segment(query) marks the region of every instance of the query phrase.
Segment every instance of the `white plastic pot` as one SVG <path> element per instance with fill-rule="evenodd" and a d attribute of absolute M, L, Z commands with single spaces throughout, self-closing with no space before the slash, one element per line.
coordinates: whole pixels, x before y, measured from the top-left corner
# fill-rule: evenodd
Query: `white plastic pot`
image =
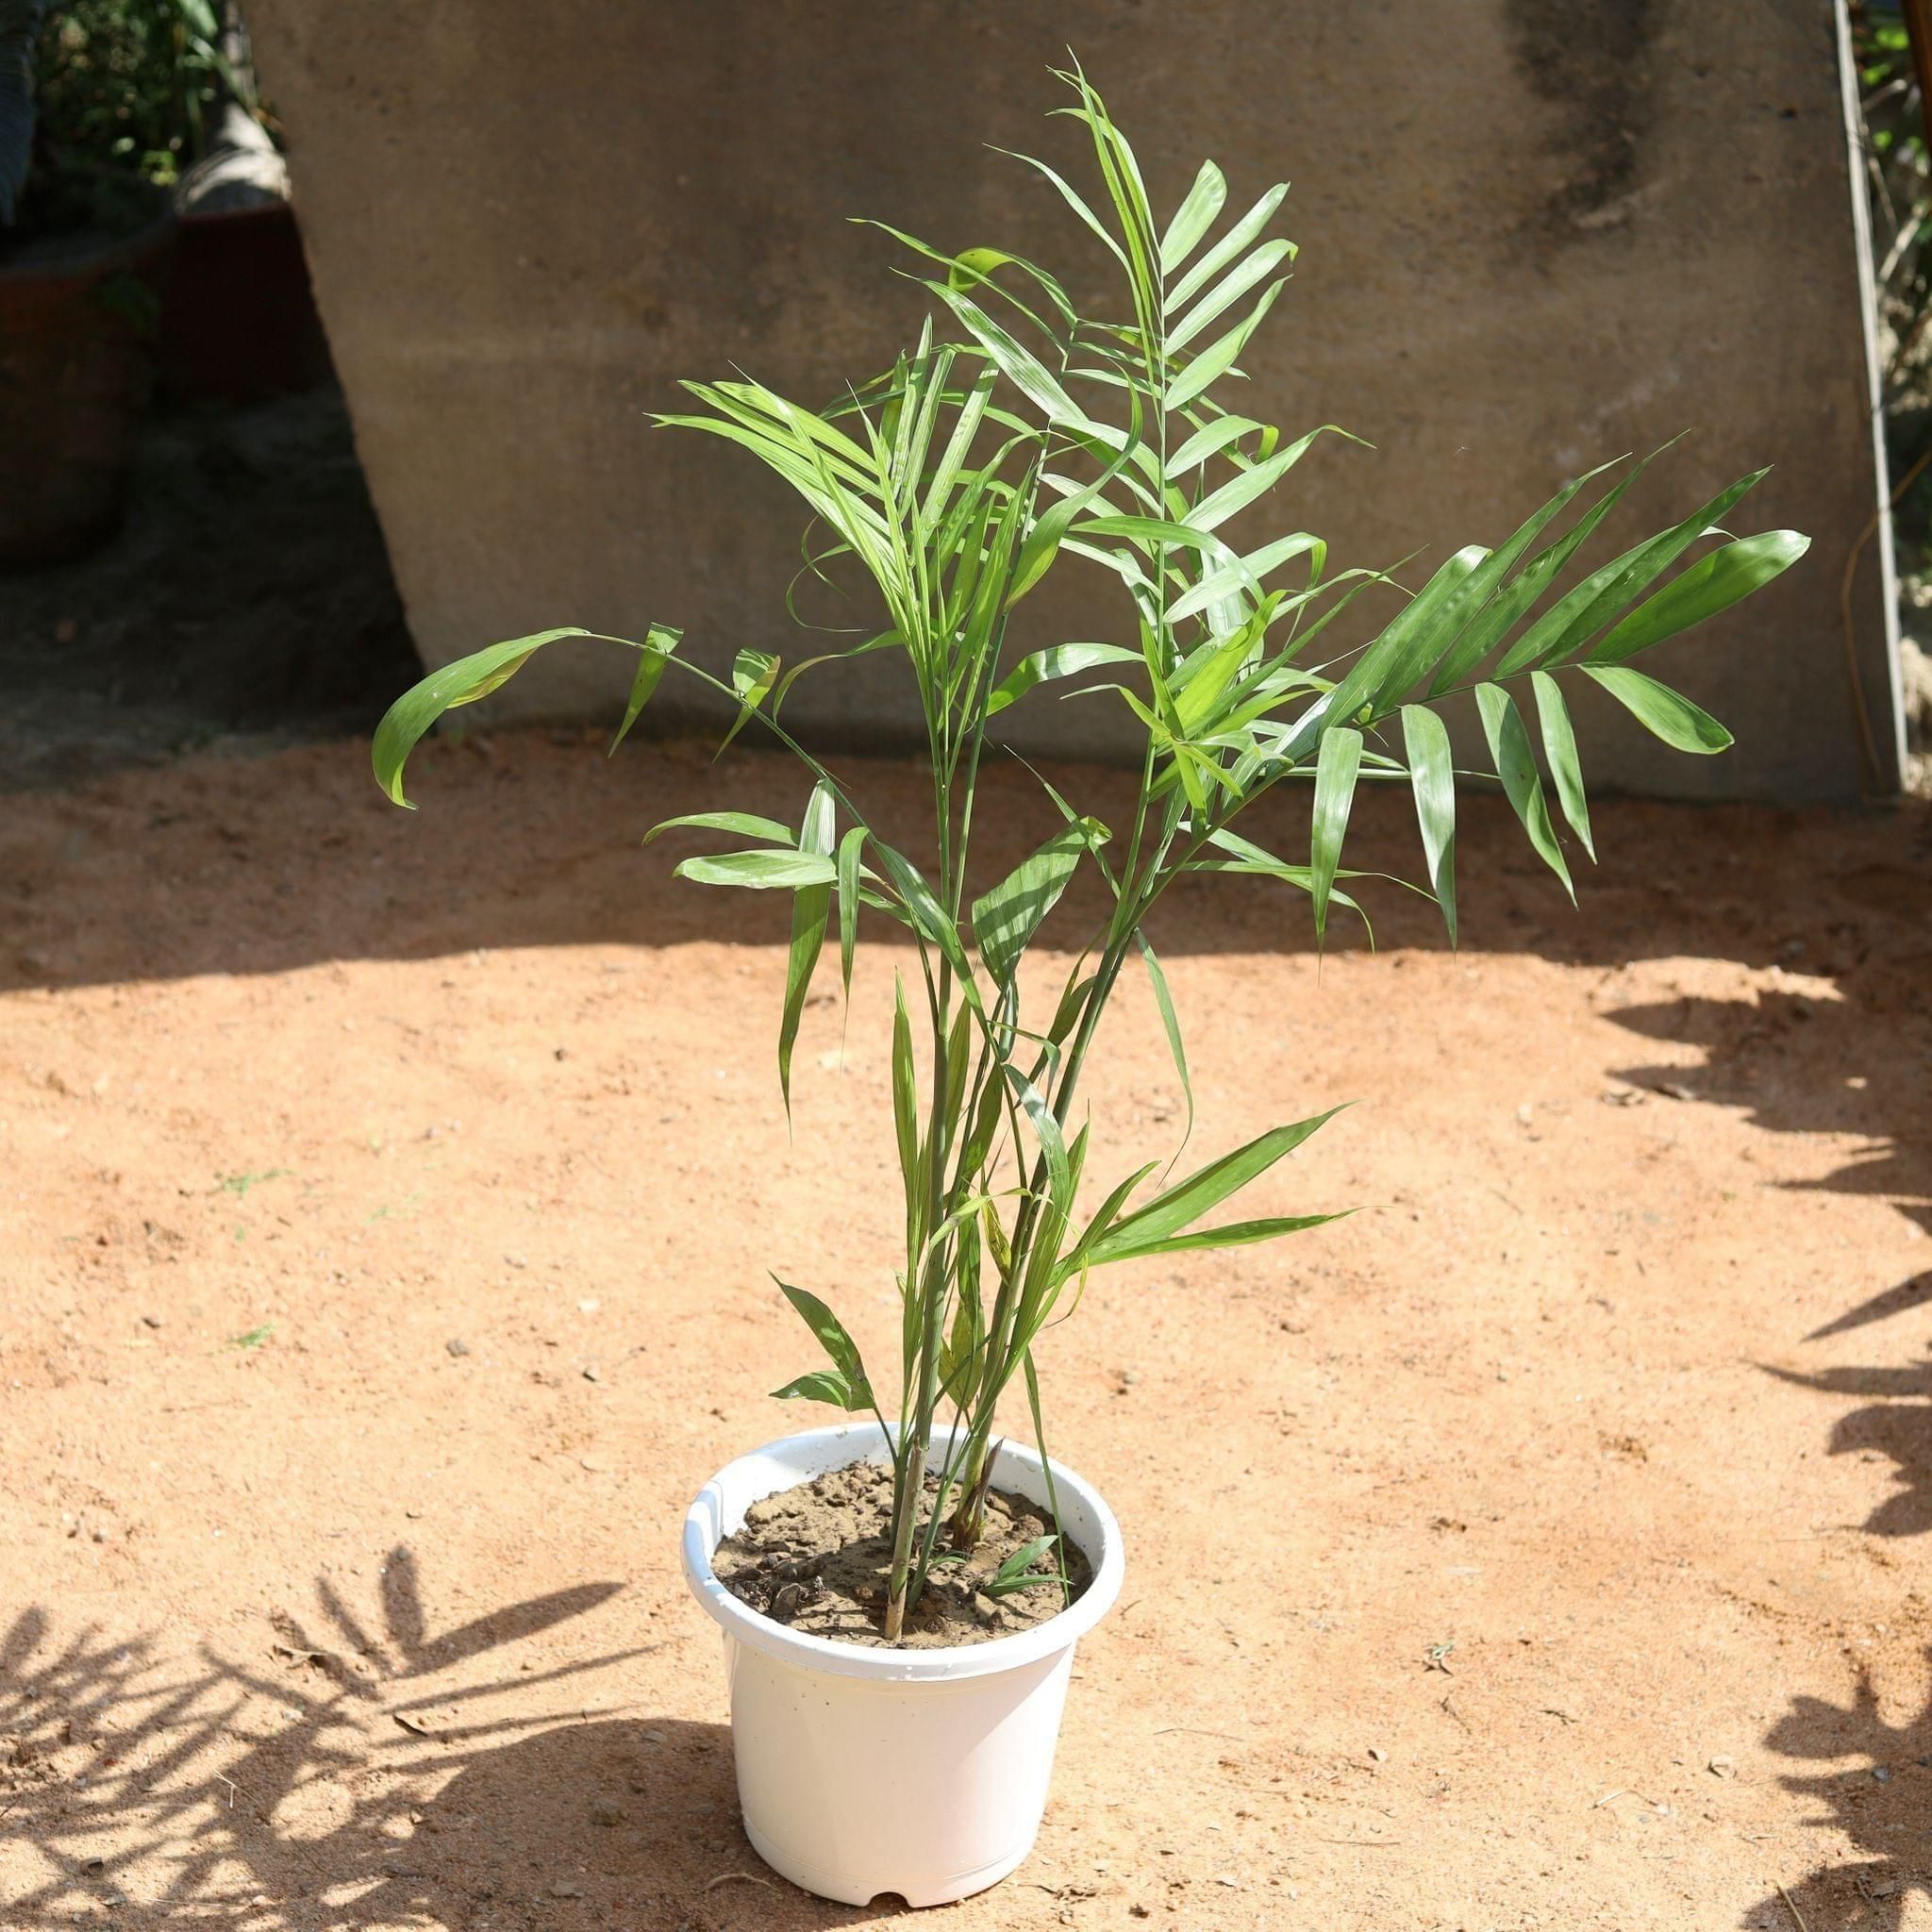
<path fill-rule="evenodd" d="M 978 1644 L 909 1650 L 857 1645 L 796 1631 L 750 1609 L 716 1578 L 711 1557 L 757 1501 L 859 1460 L 890 1461 L 890 1439 L 876 1423 L 817 1430 L 775 1441 L 725 1466 L 698 1495 L 686 1519 L 682 1560 L 693 1594 L 724 1630 L 739 1793 L 746 1835 L 768 1865 L 801 1887 L 829 1900 L 863 1907 L 881 1893 L 897 1893 L 914 1907 L 946 1903 L 991 1886 L 1024 1861 L 1039 1831 L 1075 1643 L 1116 1601 L 1124 1570 L 1119 1525 L 1098 1491 L 1057 1462 L 1052 1466 L 1063 1529 L 1093 1566 L 1092 1581 L 1071 1608 L 1035 1628 Z M 1005 1443 L 994 1461 L 994 1485 L 1042 1505 L 1047 1501 L 1042 1461 L 1034 1450 Z M 935 1431 L 935 1454 L 943 1453 L 951 1433 Z"/>

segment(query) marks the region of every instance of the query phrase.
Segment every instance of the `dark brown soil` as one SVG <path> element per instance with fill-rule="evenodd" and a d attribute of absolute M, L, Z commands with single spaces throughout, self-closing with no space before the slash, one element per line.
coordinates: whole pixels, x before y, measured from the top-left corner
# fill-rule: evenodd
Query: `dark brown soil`
<path fill-rule="evenodd" d="M 721 1542 L 713 1566 L 731 1591 L 756 1610 L 807 1633 L 858 1644 L 887 1647 L 882 1630 L 891 1570 L 891 1471 L 888 1465 L 859 1461 L 751 1506 L 743 1528 Z M 1008 1559 L 1051 1529 L 1044 1508 L 1021 1496 L 995 1490 L 989 1494 L 985 1536 L 964 1560 L 937 1562 L 916 1608 L 908 1615 L 899 1647 L 925 1648 L 983 1642 L 1045 1623 L 1064 1607 L 1051 1552 L 1030 1567 L 1041 1582 L 993 1597 L 984 1588 Z M 1069 1539 L 1064 1570 L 1075 1599 L 1091 1582 L 1091 1565 Z M 938 1482 L 928 1475 L 921 1528 L 927 1523 Z"/>

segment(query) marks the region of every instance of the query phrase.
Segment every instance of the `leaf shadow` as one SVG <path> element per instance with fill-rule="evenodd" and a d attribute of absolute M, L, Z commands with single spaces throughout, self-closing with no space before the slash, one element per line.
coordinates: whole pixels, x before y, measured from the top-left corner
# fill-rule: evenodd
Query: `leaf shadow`
<path fill-rule="evenodd" d="M 427 1611 L 417 1554 L 391 1551 L 374 1604 L 352 1606 L 325 1577 L 316 1579 L 314 1614 L 272 1618 L 278 1641 L 253 1657 L 204 1639 L 183 1648 L 158 1632 L 125 1637 L 95 1622 L 62 1631 L 43 1607 L 24 1607 L 0 1633 L 0 1921 L 12 1932 L 52 1932 L 109 1908 L 125 1925 L 211 1915 L 262 1929 L 295 1923 L 364 1927 L 635 1924 L 713 1932 L 769 1925 L 829 1929 L 867 1916 L 809 1898 L 764 1869 L 740 1829 L 729 1736 L 724 1724 L 625 1708 L 623 1668 L 658 1644 L 594 1648 L 576 1637 L 572 1660 L 546 1667 L 517 1652 L 537 1637 L 609 1606 L 623 1586 L 592 1582 L 507 1606 L 439 1634 Z"/>
<path fill-rule="evenodd" d="M 1932 1680 L 1918 1712 L 1897 1723 L 1887 1723 L 1870 1668 L 1861 1664 L 1851 1699 L 1841 1707 L 1818 1697 L 1799 1696 L 1765 1737 L 1767 1747 L 1781 1757 L 1819 1764 L 1818 1771 L 1780 1775 L 1785 1790 L 1818 1801 L 1822 1808 L 1806 1823 L 1837 1829 L 1869 1857 L 1857 1863 L 1833 1857 L 1756 1904 L 1740 1922 L 1746 1927 L 1786 1927 L 1791 1923 L 1788 1908 L 1794 1906 L 1806 1925 L 1819 1929 L 1856 1924 L 1872 1932 L 1901 1932 L 1917 1918 L 1913 1900 L 1932 1904 L 1932 1878 L 1920 1855 L 1925 1820 L 1932 1806 Z"/>

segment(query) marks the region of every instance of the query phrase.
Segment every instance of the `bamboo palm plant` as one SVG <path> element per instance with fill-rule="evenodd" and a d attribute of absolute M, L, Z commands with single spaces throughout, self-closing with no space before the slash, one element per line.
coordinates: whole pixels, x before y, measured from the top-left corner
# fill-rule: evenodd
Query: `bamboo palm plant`
<path fill-rule="evenodd" d="M 1227 187 L 1209 161 L 1170 221 L 1156 221 L 1132 148 L 1077 70 L 1065 113 L 1086 129 L 1103 193 L 1091 198 L 1029 157 L 1118 269 L 1123 308 L 1102 320 L 1081 315 L 1047 269 L 994 246 L 951 252 L 905 236 L 931 308 L 915 347 L 878 378 L 815 412 L 751 380 L 684 384 L 697 408 L 658 421 L 739 443 L 788 482 L 809 508 L 809 570 L 870 581 L 884 613 L 874 635 L 795 663 L 744 649 L 726 681 L 676 654 L 680 632 L 656 625 L 640 642 L 620 743 L 673 664 L 736 705 L 726 742 L 752 722 L 802 760 L 812 786 L 796 826 L 739 811 L 696 812 L 662 824 L 743 841 L 675 867 L 698 884 L 791 892 L 791 935 L 776 1048 L 787 1113 L 793 1041 L 834 913 L 847 997 L 862 906 L 906 928 L 917 970 L 912 996 L 901 977 L 892 1022 L 893 1123 L 905 1196 L 891 1572 L 884 1634 L 895 1640 L 934 1563 L 979 1538 L 1001 1400 L 1018 1376 L 1041 1431 L 1034 1342 L 1097 1267 L 1189 1250 L 1265 1241 L 1331 1216 L 1212 1217 L 1331 1117 L 1327 1111 L 1271 1131 L 1172 1182 L 1145 1158 L 1084 1205 L 1091 1151 L 1078 1090 L 1110 992 L 1135 960 L 1148 975 L 1192 1119 L 1182 1030 L 1145 922 L 1176 878 L 1208 872 L 1284 884 L 1307 895 L 1318 939 L 1337 908 L 1357 914 L 1341 856 L 1355 793 L 1365 781 L 1406 784 L 1414 795 L 1427 892 L 1455 938 L 1456 772 L 1441 707 L 1472 693 L 1491 768 L 1537 854 L 1573 890 L 1536 743 L 1560 816 L 1584 853 L 1594 848 L 1564 684 L 1594 683 L 1676 750 L 1710 755 L 1731 741 L 1721 724 L 1630 660 L 1754 591 L 1803 555 L 1807 540 L 1788 530 L 1733 540 L 1719 527 L 1760 471 L 1556 592 L 1559 578 L 1646 465 L 1607 466 L 1565 486 L 1497 546 L 1460 548 L 1412 593 L 1377 570 L 1328 571 L 1326 544 L 1305 530 L 1234 539 L 1236 517 L 1267 506 L 1324 427 L 1291 439 L 1231 402 L 1243 349 L 1283 292 L 1295 246 L 1271 233 L 1286 191 L 1275 185 L 1219 233 Z M 1011 874 L 975 886 L 971 861 L 975 790 L 1003 713 L 1053 682 L 1086 675 L 1077 691 L 1124 706 L 1144 739 L 1132 817 L 1110 830 L 1044 781 L 1062 826 Z M 931 841 L 915 856 L 887 843 L 848 785 L 791 734 L 782 708 L 795 679 L 828 660 L 894 652 L 921 699 L 932 784 Z M 486 649 L 440 670 L 394 704 L 374 741 L 378 781 L 399 805 L 407 755 L 446 708 L 486 696 L 546 644 L 597 634 L 564 626 Z M 775 1392 L 885 1416 L 883 1399 L 846 1327 L 817 1294 L 779 1283 L 829 1359 Z M 1084 867 L 1104 884 L 1107 916 L 1084 938 L 1051 1006 L 1022 1006 L 1020 968 L 1043 922 Z M 1025 640 L 1015 627 L 1023 599 L 1068 556 L 1099 569 L 1091 641 Z M 1256 800 L 1291 782 L 1311 796 L 1307 850 L 1278 857 L 1239 828 Z M 1392 585 L 1402 602 L 1386 623 L 1349 625 L 1359 592 Z"/>

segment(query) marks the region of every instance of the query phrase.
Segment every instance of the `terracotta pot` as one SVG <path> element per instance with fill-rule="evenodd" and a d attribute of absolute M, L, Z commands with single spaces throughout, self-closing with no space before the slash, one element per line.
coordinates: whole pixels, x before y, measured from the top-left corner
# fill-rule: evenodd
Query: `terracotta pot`
<path fill-rule="evenodd" d="M 313 389 L 331 378 L 330 357 L 312 292 L 297 222 L 289 203 L 277 200 L 256 206 L 184 212 L 179 219 L 175 257 L 162 310 L 158 358 L 167 392 L 193 398 L 249 402 Z"/>
<path fill-rule="evenodd" d="M 1024 1860 L 1041 1823 L 1075 1645 L 1115 1602 L 1124 1572 L 1120 1528 L 1101 1495 L 1072 1470 L 1052 1465 L 1064 1530 L 1092 1564 L 1092 1581 L 1070 1608 L 1038 1626 L 979 1644 L 915 1649 L 861 1646 L 800 1632 L 754 1611 L 727 1590 L 712 1569 L 713 1553 L 756 1501 L 858 1460 L 890 1461 L 891 1442 L 877 1423 L 839 1426 L 786 1438 L 726 1465 L 697 1497 L 685 1522 L 682 1562 L 693 1595 L 724 1630 L 735 1761 L 745 1833 L 765 1862 L 799 1886 L 831 1900 L 862 1907 L 882 1893 L 897 1893 L 914 1907 L 943 1904 L 993 1885 Z M 994 1482 L 1043 1507 L 1048 1492 L 1039 1454 L 1008 1441 L 994 1461 Z M 954 1432 L 940 1428 L 933 1441 L 942 1454 Z"/>
<path fill-rule="evenodd" d="M 173 208 L 163 208 L 146 227 L 116 242 L 89 237 L 35 245 L 25 256 L 0 262 L 0 568 L 22 568 L 73 558 L 98 543 L 112 530 L 121 511 L 135 426 L 145 405 L 151 371 L 150 347 L 175 231 Z"/>

